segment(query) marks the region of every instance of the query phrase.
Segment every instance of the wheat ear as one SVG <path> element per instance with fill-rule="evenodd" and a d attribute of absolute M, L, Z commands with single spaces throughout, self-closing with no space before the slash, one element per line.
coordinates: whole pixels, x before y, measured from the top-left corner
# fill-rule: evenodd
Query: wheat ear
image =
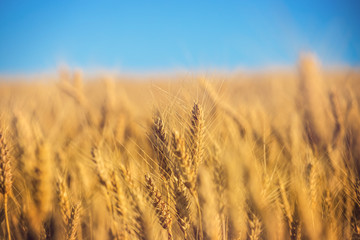
<path fill-rule="evenodd" d="M 11 170 L 10 159 L 8 155 L 8 151 L 7 147 L 6 142 L 2 133 L 0 131 L 0 193 L 4 195 L 4 207 L 5 217 L 6 227 L 8 235 L 8 239 L 10 240 L 11 239 L 11 235 L 7 210 L 8 206 L 8 194 L 10 193 L 12 185 L 12 175 Z"/>
<path fill-rule="evenodd" d="M 203 112 L 201 107 L 198 103 L 194 103 L 193 110 L 192 108 L 191 122 L 189 134 L 189 142 L 190 152 L 192 160 L 193 170 L 194 174 L 197 175 L 198 169 L 199 166 L 202 161 L 203 150 L 204 146 L 203 145 L 204 125 L 204 121 Z"/>
<path fill-rule="evenodd" d="M 204 123 L 204 118 L 202 109 L 200 105 L 195 102 L 192 110 L 191 121 L 189 132 L 189 144 L 191 160 L 192 178 L 191 176 L 192 182 L 186 187 L 188 187 L 195 200 L 198 211 L 199 222 L 198 237 L 201 240 L 203 239 L 203 235 L 201 213 L 201 209 L 198 195 L 196 189 L 196 183 L 198 172 L 199 165 L 202 161 L 203 150 L 204 146 L 203 147 Z"/>
<path fill-rule="evenodd" d="M 250 240 L 259 240 L 262 230 L 262 225 L 260 220 L 255 214 L 251 214 L 251 216 L 249 218 L 249 226 L 250 230 L 249 237 Z"/>
<path fill-rule="evenodd" d="M 191 188 L 191 186 L 194 181 L 194 175 L 192 171 L 192 167 L 191 160 L 187 151 L 184 138 L 181 137 L 178 131 L 173 131 L 172 134 L 172 150 L 175 166 L 174 172 L 177 179 L 181 178 L 184 182 L 184 184 L 190 188 Z"/>
<path fill-rule="evenodd" d="M 188 193 L 186 188 L 181 179 L 182 178 L 178 179 L 174 177 L 174 188 L 175 202 L 175 206 L 177 214 L 177 220 L 180 227 L 184 234 L 184 238 L 187 239 L 187 231 L 190 226 L 190 203 Z"/>
<path fill-rule="evenodd" d="M 78 227 L 80 223 L 80 215 L 81 207 L 80 203 L 79 203 L 72 207 L 70 216 L 68 220 L 67 231 L 67 240 L 74 240 L 76 239 Z"/>
<path fill-rule="evenodd" d="M 168 235 L 168 239 L 171 240 L 173 239 L 172 232 L 172 218 L 170 212 L 170 210 L 168 204 L 164 201 L 163 200 L 162 195 L 155 185 L 151 177 L 147 174 L 148 175 L 145 175 L 146 188 L 148 192 L 157 216 L 159 220 L 160 225 L 166 230 L 167 230 Z"/>
<path fill-rule="evenodd" d="M 162 119 L 158 116 L 155 116 L 153 124 L 153 129 L 152 127 L 154 137 L 155 137 L 153 145 L 154 149 L 157 154 L 158 164 L 159 164 L 160 172 L 164 179 L 167 181 L 169 180 L 172 174 L 172 171 L 170 161 L 170 154 L 168 137 L 166 133 L 165 126 L 165 125 Z"/>
<path fill-rule="evenodd" d="M 60 208 L 60 212 L 62 217 L 63 223 L 66 225 L 71 213 L 70 209 L 70 205 L 68 197 L 67 189 L 66 188 L 65 181 L 59 176 L 56 184 L 57 188 L 56 187 L 57 197 L 58 203 Z"/>

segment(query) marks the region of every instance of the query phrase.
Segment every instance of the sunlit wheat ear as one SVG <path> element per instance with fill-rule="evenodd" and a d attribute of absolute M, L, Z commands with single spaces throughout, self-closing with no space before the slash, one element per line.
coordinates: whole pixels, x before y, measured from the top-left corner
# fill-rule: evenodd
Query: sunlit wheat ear
<path fill-rule="evenodd" d="M 166 202 L 163 200 L 162 195 L 155 185 L 151 177 L 147 174 L 146 176 L 145 174 L 145 180 L 146 188 L 148 192 L 150 199 L 154 208 L 160 224 L 165 230 L 167 230 L 168 235 L 168 239 L 173 239 L 172 232 L 172 218 L 170 213 L 170 209 Z"/>
<path fill-rule="evenodd" d="M 188 188 L 193 192 L 195 191 L 197 175 L 199 166 L 202 161 L 204 146 L 203 147 L 204 127 L 204 121 L 203 112 L 201 107 L 198 103 L 194 103 L 194 105 L 191 114 L 191 123 L 189 127 L 188 142 L 189 151 L 190 155 L 191 163 L 191 183 L 185 183 Z"/>
<path fill-rule="evenodd" d="M 108 177 L 106 174 L 106 172 L 102 163 L 99 156 L 99 151 L 96 147 L 92 147 L 91 152 L 91 159 L 92 161 L 95 165 L 95 170 L 100 184 L 104 186 L 106 189 L 110 189 L 109 184 Z"/>
<path fill-rule="evenodd" d="M 111 201 L 111 195 L 112 189 L 108 174 L 99 155 L 100 155 L 98 150 L 96 147 L 92 147 L 91 152 L 91 159 L 95 165 L 95 171 L 99 182 L 102 189 L 105 193 L 106 206 L 109 212 L 113 214 L 113 209 Z"/>
<path fill-rule="evenodd" d="M 194 105 L 192 111 L 190 129 L 189 134 L 190 140 L 189 138 L 190 145 L 189 143 L 191 158 L 192 158 L 195 169 L 197 169 L 198 165 L 202 162 L 202 158 L 204 146 L 203 145 L 204 123 L 204 119 L 202 107 L 197 103 L 194 103 Z"/>
<path fill-rule="evenodd" d="M 301 239 L 301 224 L 299 219 L 298 212 L 296 205 L 294 210 L 291 209 L 290 203 L 288 197 L 288 195 L 286 191 L 284 182 L 280 179 L 279 178 L 280 206 L 282 209 L 284 216 L 285 219 L 288 225 L 290 239 L 292 240 L 296 240 Z"/>
<path fill-rule="evenodd" d="M 120 179 L 118 177 L 114 171 L 113 171 L 109 174 L 110 176 L 111 190 L 113 195 L 114 209 L 118 216 L 124 216 L 124 212 L 123 201 L 124 201 L 122 192 L 121 191 Z"/>
<path fill-rule="evenodd" d="M 0 193 L 4 195 L 8 194 L 11 192 L 12 182 L 12 178 L 11 167 L 10 158 L 8 154 L 8 151 L 6 142 L 4 137 L 2 133 L 0 131 Z"/>
<path fill-rule="evenodd" d="M 165 125 L 163 121 L 159 116 L 155 116 L 152 131 L 153 129 L 154 140 L 153 147 L 157 155 L 157 156 L 160 172 L 163 178 L 168 181 L 170 178 L 172 174 L 172 170 L 170 160 L 170 148 L 169 143 L 168 136 L 166 132 Z"/>
<path fill-rule="evenodd" d="M 299 234 L 299 225 L 298 220 L 296 217 L 295 213 L 293 214 L 288 197 L 288 196 L 284 182 L 280 179 L 279 180 L 279 190 L 280 202 L 280 206 L 283 212 L 284 216 L 285 219 L 288 225 L 289 233 L 291 239 L 296 239 Z"/>
<path fill-rule="evenodd" d="M 249 228 L 249 239 L 252 240 L 260 240 L 261 235 L 262 231 L 262 224 L 260 220 L 255 214 L 251 213 L 248 220 Z"/>
<path fill-rule="evenodd" d="M 172 134 L 172 141 L 171 143 L 175 169 L 174 171 L 177 179 L 183 178 L 182 179 L 187 186 L 191 186 L 194 182 L 194 175 L 192 167 L 191 160 L 187 151 L 184 138 L 180 136 L 179 132 L 177 131 L 173 131 Z"/>
<path fill-rule="evenodd" d="M 70 213 L 71 213 L 70 209 L 70 205 L 68 197 L 68 192 L 66 186 L 65 181 L 59 176 L 57 180 L 56 185 L 57 198 L 60 209 L 60 211 L 62 218 L 64 224 L 67 225 L 68 218 L 70 217 Z"/>
<path fill-rule="evenodd" d="M 182 180 L 174 177 L 174 186 L 175 206 L 177 214 L 176 217 L 181 230 L 183 231 L 185 239 L 187 238 L 187 232 L 190 226 L 190 212 L 191 214 L 190 207 L 190 203 L 188 191 L 184 184 L 183 184 Z"/>
<path fill-rule="evenodd" d="M 81 208 L 81 204 L 79 203 L 75 205 L 74 205 L 71 210 L 70 216 L 68 220 L 67 230 L 67 234 L 66 239 L 69 240 L 75 240 L 77 237 L 78 230 L 80 223 Z"/>
<path fill-rule="evenodd" d="M 318 162 L 311 162 L 313 163 L 309 163 L 307 167 L 308 169 L 308 181 L 309 191 L 311 206 L 314 209 L 312 210 L 317 210 L 318 198 L 320 181 L 319 176 Z"/>
<path fill-rule="evenodd" d="M 197 191 L 197 179 L 199 167 L 203 160 L 203 152 L 204 148 L 203 144 L 204 130 L 204 118 L 202 109 L 200 105 L 195 102 L 191 113 L 191 123 L 189 127 L 188 140 L 188 146 L 190 154 L 191 164 L 191 183 L 184 183 L 188 188 L 193 196 L 197 206 L 199 222 L 198 232 L 197 234 L 199 239 L 203 239 L 202 218 L 201 208 Z"/>
<path fill-rule="evenodd" d="M 34 201 L 37 211 L 38 216 L 40 216 L 40 219 L 44 218 L 50 210 L 52 197 L 51 180 L 52 176 L 50 167 L 49 166 L 51 159 L 51 152 L 48 144 L 44 143 L 40 143 L 37 147 L 36 154 L 36 161 L 32 176 L 33 196 Z"/>
<path fill-rule="evenodd" d="M 111 192 L 111 200 L 113 212 L 113 216 L 114 222 L 118 222 L 122 229 L 121 229 L 117 226 L 115 226 L 115 236 L 119 236 L 117 238 L 121 239 L 125 238 L 125 231 L 128 231 L 128 226 L 126 221 L 125 223 L 126 216 L 124 204 L 123 192 L 122 191 L 120 180 L 115 171 L 110 171 L 109 176 Z"/>
<path fill-rule="evenodd" d="M 11 234 L 9 225 L 8 210 L 8 196 L 11 192 L 12 184 L 12 175 L 11 171 L 10 158 L 8 154 L 8 151 L 5 139 L 2 132 L 0 130 L 0 192 L 4 197 L 4 205 L 5 221 L 8 237 L 9 240 L 11 239 Z"/>

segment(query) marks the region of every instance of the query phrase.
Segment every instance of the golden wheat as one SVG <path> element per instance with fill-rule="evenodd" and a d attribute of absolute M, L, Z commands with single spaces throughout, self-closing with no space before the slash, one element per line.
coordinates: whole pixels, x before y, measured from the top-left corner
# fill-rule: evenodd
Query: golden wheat
<path fill-rule="evenodd" d="M 158 239 L 274 239 L 278 240 L 291 239 L 360 239 L 360 141 L 359 72 L 354 69 L 338 72 L 323 70 L 313 56 L 303 56 L 300 61 L 299 68 L 293 72 L 211 75 L 188 82 L 186 74 L 171 80 L 161 78 L 135 82 L 124 76 L 120 79 L 106 77 L 93 81 L 87 80 L 80 70 L 73 73 L 68 70 L 59 71 L 58 82 L 34 82 L 30 84 L 15 82 L 0 82 L 1 131 L 0 138 L 0 239 Z"/>

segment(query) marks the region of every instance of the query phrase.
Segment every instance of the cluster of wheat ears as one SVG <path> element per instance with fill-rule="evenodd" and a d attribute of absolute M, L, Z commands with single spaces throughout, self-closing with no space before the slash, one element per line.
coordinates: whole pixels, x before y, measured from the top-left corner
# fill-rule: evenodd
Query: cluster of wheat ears
<path fill-rule="evenodd" d="M 360 109 L 358 104 L 360 89 L 360 74 L 352 69 L 344 71 L 321 71 L 313 57 L 303 57 L 296 71 L 223 75 L 219 74 L 202 77 L 183 75 L 170 80 L 152 79 L 145 81 L 129 79 L 115 81 L 108 77 L 98 81 L 84 80 L 80 72 L 60 71 L 56 78 L 45 81 L 3 81 L 0 86 L 0 239 L 219 239 L 360 239 Z"/>

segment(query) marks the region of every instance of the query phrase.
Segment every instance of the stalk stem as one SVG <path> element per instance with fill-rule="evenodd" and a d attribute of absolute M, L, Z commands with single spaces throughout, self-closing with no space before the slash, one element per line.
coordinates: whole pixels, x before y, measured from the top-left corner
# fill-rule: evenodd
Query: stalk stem
<path fill-rule="evenodd" d="M 6 229 L 7 227 L 8 240 L 11 240 L 11 235 L 9 223 L 7 210 L 8 200 L 8 195 L 6 192 L 4 195 L 4 205 L 5 217 Z"/>

